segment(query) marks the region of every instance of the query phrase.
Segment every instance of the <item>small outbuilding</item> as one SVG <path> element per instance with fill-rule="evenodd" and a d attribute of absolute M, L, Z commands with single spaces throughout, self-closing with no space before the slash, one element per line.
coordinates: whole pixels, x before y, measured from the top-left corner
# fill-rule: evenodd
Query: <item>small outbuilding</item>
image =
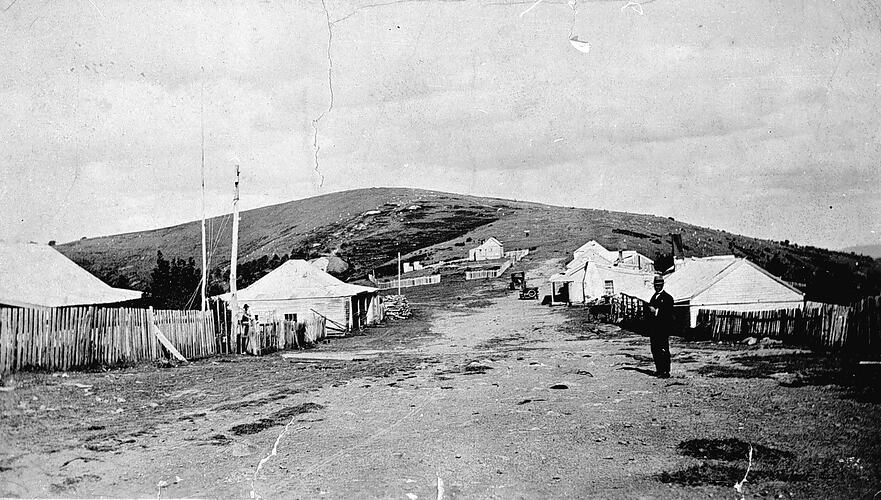
<path fill-rule="evenodd" d="M 50 246 L 36 243 L 0 242 L 0 301 L 0 305 L 19 307 L 58 307 L 121 303 L 139 299 L 143 296 L 140 291 L 111 287 Z"/>
<path fill-rule="evenodd" d="M 290 320 L 302 322 L 315 313 L 327 318 L 327 328 L 345 331 L 355 330 L 379 321 L 378 289 L 343 282 L 304 260 L 295 260 L 286 262 L 249 286 L 237 292 L 237 301 L 240 306 L 247 304 L 250 312 L 261 323 L 277 320 Z M 225 294 L 220 297 L 228 302 L 230 294 Z"/>
<path fill-rule="evenodd" d="M 674 271 L 666 276 L 665 289 L 673 298 L 677 315 L 687 319 L 689 327 L 693 328 L 697 326 L 698 309 L 709 309 L 739 311 L 754 311 L 797 308 L 804 305 L 804 293 L 746 259 L 729 255 L 700 258 L 676 259 L 674 266 Z"/>
<path fill-rule="evenodd" d="M 471 261 L 492 260 L 504 258 L 504 248 L 501 242 L 494 237 L 490 237 L 478 246 L 469 250 L 469 260 Z"/>

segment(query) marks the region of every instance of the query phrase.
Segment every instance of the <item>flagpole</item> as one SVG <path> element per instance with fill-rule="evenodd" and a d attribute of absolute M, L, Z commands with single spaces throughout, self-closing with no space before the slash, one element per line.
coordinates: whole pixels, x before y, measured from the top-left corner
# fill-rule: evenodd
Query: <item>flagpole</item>
<path fill-rule="evenodd" d="M 207 284 L 207 258 L 206 235 L 206 231 L 205 188 L 205 164 L 204 141 L 204 120 L 203 109 L 202 94 L 200 91 L 200 110 L 201 132 L 201 206 L 202 211 L 201 230 L 202 260 L 201 299 L 201 307 L 203 322 L 207 304 L 206 298 Z"/>
<path fill-rule="evenodd" d="M 234 195 L 233 204 L 232 236 L 230 269 L 230 307 L 235 325 L 239 324 L 239 311 L 237 297 L 237 264 L 238 242 L 239 220 L 238 204 L 239 200 L 239 165 L 236 165 L 235 191 Z"/>

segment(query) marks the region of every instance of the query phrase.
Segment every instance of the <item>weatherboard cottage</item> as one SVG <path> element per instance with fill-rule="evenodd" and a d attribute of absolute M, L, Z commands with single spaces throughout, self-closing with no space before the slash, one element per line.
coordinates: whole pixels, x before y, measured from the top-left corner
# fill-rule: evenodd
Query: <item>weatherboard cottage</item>
<path fill-rule="evenodd" d="M 798 308 L 804 305 L 804 293 L 746 259 L 729 255 L 700 258 L 676 259 L 674 267 L 675 271 L 666 277 L 665 289 L 673 298 L 678 317 L 687 318 L 687 326 L 693 328 L 697 326 L 698 309 L 738 311 L 755 311 Z"/>
<path fill-rule="evenodd" d="M 327 328 L 342 331 L 356 330 L 379 320 L 378 289 L 343 282 L 304 260 L 293 259 L 286 262 L 249 286 L 237 292 L 238 304 L 248 304 L 250 311 L 260 323 L 277 320 L 288 320 L 304 322 L 315 314 L 327 318 Z M 219 296 L 224 300 L 229 300 L 229 293 Z"/>
<path fill-rule="evenodd" d="M 469 250 L 469 260 L 471 261 L 492 260 L 504 258 L 504 248 L 501 242 L 494 237 L 490 237 L 478 246 Z"/>

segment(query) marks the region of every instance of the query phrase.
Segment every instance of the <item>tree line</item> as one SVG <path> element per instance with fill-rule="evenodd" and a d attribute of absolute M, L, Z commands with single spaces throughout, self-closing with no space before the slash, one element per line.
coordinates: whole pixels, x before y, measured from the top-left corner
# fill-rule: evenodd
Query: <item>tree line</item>
<path fill-rule="evenodd" d="M 201 269 L 197 266 L 194 258 L 166 258 L 162 251 L 158 250 L 155 264 L 150 274 L 145 295 L 146 303 L 157 309 L 201 309 Z M 238 289 L 242 289 L 252 284 L 290 259 L 311 259 L 318 255 L 300 246 L 294 249 L 290 254 L 265 256 L 238 263 L 236 284 Z M 206 295 L 209 297 L 229 292 L 230 270 L 228 266 L 224 269 L 218 268 L 211 268 L 208 275 Z M 112 285 L 125 287 L 124 283 L 115 283 Z"/>

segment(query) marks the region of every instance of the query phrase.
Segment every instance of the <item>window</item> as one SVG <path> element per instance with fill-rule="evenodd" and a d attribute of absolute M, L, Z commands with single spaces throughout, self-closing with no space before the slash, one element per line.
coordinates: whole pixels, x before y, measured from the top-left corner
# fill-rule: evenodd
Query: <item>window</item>
<path fill-rule="evenodd" d="M 285 321 L 289 321 L 296 322 L 297 320 L 297 315 L 293 313 L 285 313 L 284 315 L 284 319 Z"/>
<path fill-rule="evenodd" d="M 604 283 L 604 291 L 606 296 L 609 296 L 614 295 L 614 285 L 613 280 L 605 280 Z"/>

